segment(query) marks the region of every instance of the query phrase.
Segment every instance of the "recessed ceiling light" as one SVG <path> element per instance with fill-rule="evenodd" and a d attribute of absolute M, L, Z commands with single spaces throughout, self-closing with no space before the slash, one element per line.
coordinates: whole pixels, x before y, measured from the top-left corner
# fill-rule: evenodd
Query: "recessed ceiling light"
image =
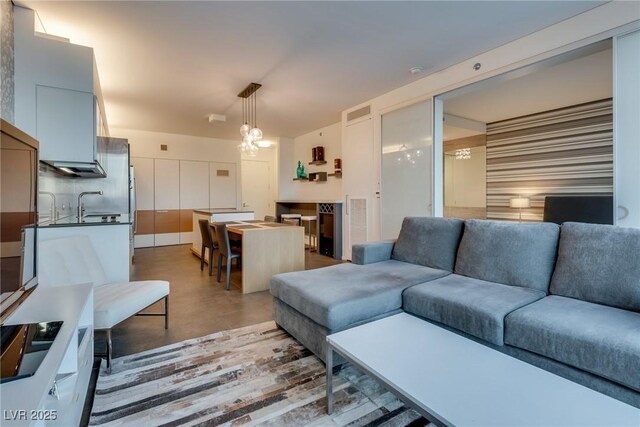
<path fill-rule="evenodd" d="M 410 70 L 409 70 L 412 75 L 414 75 L 422 73 L 424 71 L 424 67 L 420 66 L 413 66 L 415 67 L 411 67 Z"/>

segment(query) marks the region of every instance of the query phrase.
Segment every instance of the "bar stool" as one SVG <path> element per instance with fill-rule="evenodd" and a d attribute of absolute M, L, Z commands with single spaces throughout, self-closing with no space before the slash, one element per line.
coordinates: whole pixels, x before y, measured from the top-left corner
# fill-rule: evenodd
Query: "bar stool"
<path fill-rule="evenodd" d="M 317 251 L 318 247 L 318 238 L 315 224 L 313 223 L 317 221 L 317 216 L 301 216 L 300 220 L 303 226 L 305 226 L 305 231 L 308 223 L 309 234 L 308 232 L 309 240 L 309 248 L 310 252 L 313 251 Z"/>
<path fill-rule="evenodd" d="M 284 223 L 292 224 L 296 225 L 300 225 L 300 219 L 302 215 L 300 214 L 282 214 L 280 215 L 281 219 L 281 222 Z"/>

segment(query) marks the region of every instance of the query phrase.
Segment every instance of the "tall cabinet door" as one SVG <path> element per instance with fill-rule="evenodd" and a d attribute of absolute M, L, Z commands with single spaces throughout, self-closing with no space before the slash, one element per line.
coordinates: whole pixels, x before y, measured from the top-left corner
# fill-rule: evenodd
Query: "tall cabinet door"
<path fill-rule="evenodd" d="M 342 150 L 343 172 L 343 178 L 342 182 L 345 201 L 343 227 L 344 231 L 343 248 L 343 259 L 351 260 L 351 248 L 353 244 L 363 243 L 371 239 L 371 233 L 373 192 L 373 175 L 369 168 L 358 167 L 358 165 L 373 164 L 373 128 L 371 119 L 367 118 L 346 126 Z"/>
<path fill-rule="evenodd" d="M 210 193 L 209 208 L 236 208 L 238 201 L 237 166 L 235 163 L 229 163 L 209 162 L 210 184 Z"/>
<path fill-rule="evenodd" d="M 154 164 L 154 181 L 155 213 L 154 217 L 155 225 L 155 246 L 173 245 L 180 243 L 180 160 L 155 159 Z"/>
<path fill-rule="evenodd" d="M 146 158 L 131 157 L 131 163 L 134 168 L 136 203 L 135 209 L 134 230 L 134 246 L 137 248 L 154 246 L 154 220 L 155 214 L 154 191 L 154 159 Z"/>
<path fill-rule="evenodd" d="M 614 133 L 615 137 L 614 146 L 614 155 L 615 187 L 614 194 L 616 210 L 614 216 L 616 225 L 631 227 L 640 227 L 640 192 L 639 188 L 640 178 L 640 124 L 640 61 L 640 30 L 614 38 Z"/>
<path fill-rule="evenodd" d="M 38 85 L 36 91 L 37 110 L 36 114 L 37 128 L 37 137 L 40 143 L 40 160 L 47 161 L 89 162 L 95 161 L 96 133 L 94 126 L 95 109 L 94 97 L 92 93 Z"/>
<path fill-rule="evenodd" d="M 193 209 L 205 209 L 209 207 L 209 163 L 201 161 L 186 161 L 180 160 L 180 243 L 193 243 L 193 232 L 199 232 L 198 229 L 193 230 Z"/>

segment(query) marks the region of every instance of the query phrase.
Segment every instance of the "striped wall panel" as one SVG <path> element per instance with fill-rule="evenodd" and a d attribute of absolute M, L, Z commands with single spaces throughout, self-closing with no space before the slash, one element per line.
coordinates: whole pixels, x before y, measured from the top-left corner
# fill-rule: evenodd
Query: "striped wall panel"
<path fill-rule="evenodd" d="M 613 194 L 613 115 L 612 98 L 487 124 L 487 219 L 518 220 L 518 210 L 509 207 L 510 198 L 522 195 L 531 199 L 531 208 L 523 210 L 523 221 L 541 221 L 543 217 L 544 199 L 547 195 Z"/>

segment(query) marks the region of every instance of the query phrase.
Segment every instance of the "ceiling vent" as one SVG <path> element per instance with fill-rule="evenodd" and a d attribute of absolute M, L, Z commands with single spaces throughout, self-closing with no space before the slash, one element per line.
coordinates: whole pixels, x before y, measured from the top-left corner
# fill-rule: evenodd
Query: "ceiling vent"
<path fill-rule="evenodd" d="M 350 121 L 369 115 L 371 112 L 370 104 L 366 106 L 361 108 L 347 113 L 347 121 Z"/>

